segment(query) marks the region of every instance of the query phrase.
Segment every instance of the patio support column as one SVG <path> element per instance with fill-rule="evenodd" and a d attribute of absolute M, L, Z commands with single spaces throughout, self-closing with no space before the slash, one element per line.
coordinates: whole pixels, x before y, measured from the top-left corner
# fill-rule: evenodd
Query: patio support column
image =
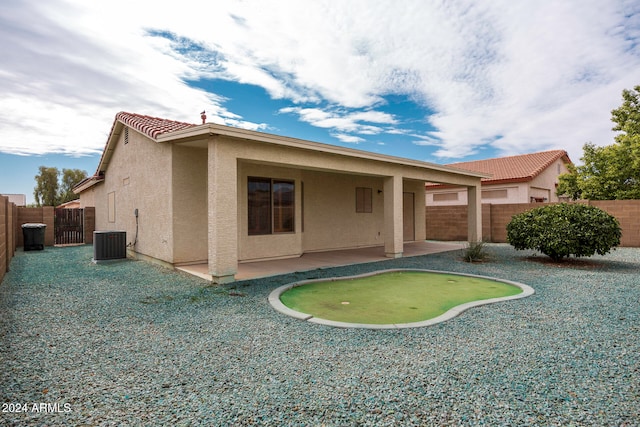
<path fill-rule="evenodd" d="M 383 188 L 384 194 L 384 229 L 385 255 L 390 258 L 397 258 L 402 257 L 403 251 L 403 181 L 401 176 L 384 177 L 384 184 Z"/>
<path fill-rule="evenodd" d="M 214 137 L 208 144 L 208 270 L 214 283 L 226 283 L 234 281 L 234 276 L 237 272 L 238 255 L 237 242 L 238 235 L 237 212 L 237 159 L 230 155 L 223 155 L 225 146 Z"/>
<path fill-rule="evenodd" d="M 468 191 L 468 235 L 467 237 L 469 242 L 478 242 L 482 241 L 482 207 L 480 183 L 476 186 L 471 186 L 467 187 Z"/>

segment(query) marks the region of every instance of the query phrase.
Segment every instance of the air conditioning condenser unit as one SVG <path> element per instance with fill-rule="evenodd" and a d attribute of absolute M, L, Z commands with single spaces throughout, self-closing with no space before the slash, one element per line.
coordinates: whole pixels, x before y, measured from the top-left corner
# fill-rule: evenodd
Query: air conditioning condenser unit
<path fill-rule="evenodd" d="M 93 236 L 94 255 L 93 260 L 94 262 L 110 260 L 126 259 L 126 231 L 94 231 Z"/>

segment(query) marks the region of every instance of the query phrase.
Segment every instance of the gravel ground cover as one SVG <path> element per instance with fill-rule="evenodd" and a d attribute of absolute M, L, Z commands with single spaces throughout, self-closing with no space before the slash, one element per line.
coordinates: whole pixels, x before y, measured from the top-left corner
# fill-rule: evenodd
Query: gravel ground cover
<path fill-rule="evenodd" d="M 199 279 L 142 262 L 130 261 L 92 265 L 92 247 L 48 248 L 42 252 L 18 252 L 0 288 L 0 425 L 115 425 L 191 425 L 352 426 L 475 425 L 640 426 L 640 249 L 621 248 L 606 256 L 555 264 L 530 252 L 516 252 L 508 245 L 487 245 L 493 260 L 478 265 L 460 262 L 460 251 L 299 273 L 214 287 Z M 296 280 L 359 274 L 380 269 L 406 267 L 471 273 L 524 282 L 537 292 L 528 298 L 474 308 L 450 321 L 426 328 L 395 330 L 338 329 L 295 320 L 274 311 L 266 300 L 270 290 Z"/>

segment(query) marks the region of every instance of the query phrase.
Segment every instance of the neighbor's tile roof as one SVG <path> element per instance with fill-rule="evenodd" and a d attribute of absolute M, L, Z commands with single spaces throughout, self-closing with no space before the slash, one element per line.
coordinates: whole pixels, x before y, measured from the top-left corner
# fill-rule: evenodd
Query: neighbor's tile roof
<path fill-rule="evenodd" d="M 121 112 L 116 115 L 116 119 L 128 126 L 146 135 L 153 139 L 162 134 L 180 130 L 196 126 L 197 125 L 188 123 L 170 120 L 155 117 L 125 112 Z"/>
<path fill-rule="evenodd" d="M 558 159 L 564 158 L 565 163 L 571 163 L 566 150 L 553 150 L 549 151 L 482 160 L 448 164 L 448 166 L 470 171 L 486 173 L 493 175 L 489 178 L 484 178 L 480 181 L 486 183 L 523 182 L 530 181 L 541 173 Z"/>

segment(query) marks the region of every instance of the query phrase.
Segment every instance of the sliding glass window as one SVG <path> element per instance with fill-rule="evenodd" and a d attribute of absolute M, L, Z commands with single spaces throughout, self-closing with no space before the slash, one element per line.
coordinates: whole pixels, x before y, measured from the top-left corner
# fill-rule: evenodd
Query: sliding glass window
<path fill-rule="evenodd" d="M 254 177 L 248 177 L 248 235 L 259 235 L 294 232 L 295 202 L 295 187 L 293 181 Z"/>

